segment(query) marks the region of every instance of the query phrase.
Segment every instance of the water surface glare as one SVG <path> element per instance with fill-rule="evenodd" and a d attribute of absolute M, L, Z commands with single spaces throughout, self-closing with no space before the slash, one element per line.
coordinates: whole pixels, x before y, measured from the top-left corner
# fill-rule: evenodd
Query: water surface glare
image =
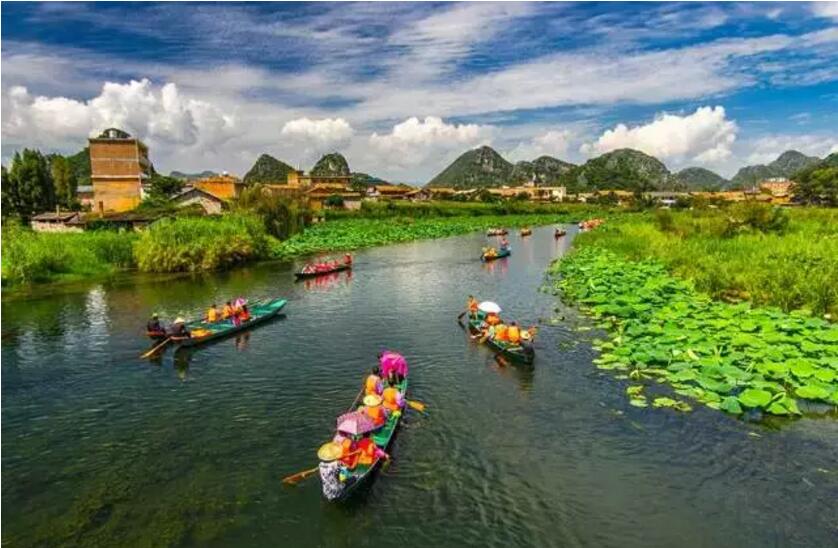
<path fill-rule="evenodd" d="M 703 407 L 690 414 L 630 407 L 622 393 L 626 384 L 593 368 L 589 333 L 574 330 L 583 320 L 540 290 L 549 260 L 565 252 L 572 236 L 556 241 L 547 227 L 524 239 L 512 234 L 513 256 L 485 266 L 476 259 L 487 239 L 479 234 L 357 251 L 354 272 L 295 284 L 291 273 L 300 263 L 265 263 L 223 274 L 152 281 L 146 278 L 33 300 L 2 303 L 2 478 L 3 544 L 10 546 L 408 546 L 835 546 L 838 535 L 838 421 L 801 419 L 776 430 L 742 422 Z M 331 435 L 335 417 L 349 405 L 382 346 L 403 351 L 411 365 L 411 397 L 427 404 L 428 414 L 409 413 L 394 442 L 392 463 L 363 494 L 344 506 L 323 501 L 316 477 L 289 489 L 281 477 L 316 465 L 315 450 Z M 148 362 L 136 357 L 148 348 L 142 326 L 149 313 L 198 315 L 207 304 L 242 294 L 254 297 L 283 296 L 290 300 L 283 316 L 243 336 Z M 455 321 L 469 293 L 499 301 L 507 316 L 528 324 L 543 320 L 532 369 L 499 366 L 488 349 L 469 342 Z M 545 320 L 565 316 L 556 326 Z"/>

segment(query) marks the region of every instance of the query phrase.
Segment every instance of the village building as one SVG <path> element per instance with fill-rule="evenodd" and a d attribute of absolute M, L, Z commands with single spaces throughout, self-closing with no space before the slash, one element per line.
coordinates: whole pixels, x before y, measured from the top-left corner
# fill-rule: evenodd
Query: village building
<path fill-rule="evenodd" d="M 238 197 L 245 186 L 239 178 L 225 173 L 225 174 L 210 177 L 194 181 L 192 184 L 193 187 L 211 195 L 223 201 L 227 201 L 232 200 Z"/>
<path fill-rule="evenodd" d="M 409 185 L 376 184 L 367 188 L 366 193 L 366 198 L 376 200 L 380 198 L 392 200 L 406 200 L 416 195 L 419 190 Z"/>
<path fill-rule="evenodd" d="M 57 211 L 55 212 L 47 212 L 36 215 L 31 218 L 30 225 L 33 231 L 40 232 L 83 232 L 83 226 L 81 223 L 81 216 L 79 212 L 67 211 Z"/>
<path fill-rule="evenodd" d="M 178 207 L 186 207 L 195 205 L 200 206 L 203 211 L 208 215 L 214 215 L 221 214 L 225 201 L 216 195 L 196 186 L 185 188 L 179 193 L 172 198 L 172 202 Z"/>
<path fill-rule="evenodd" d="M 76 198 L 84 210 L 92 210 L 94 206 L 95 200 L 94 190 L 92 185 L 79 185 L 76 190 Z"/>
<path fill-rule="evenodd" d="M 93 193 L 94 209 L 101 213 L 110 211 L 117 212 L 129 211 L 138 206 L 144 195 L 144 187 L 150 178 L 151 166 L 148 157 L 148 148 L 138 139 L 132 137 L 124 131 L 110 127 L 97 137 L 89 139 L 89 150 Z"/>
<path fill-rule="evenodd" d="M 343 208 L 348 209 L 355 210 L 360 208 L 363 197 L 361 192 L 352 191 L 347 185 L 338 183 L 320 183 L 313 186 L 306 191 L 309 209 L 316 212 L 324 209 L 328 207 L 338 207 L 329 205 L 329 200 L 339 197 Z"/>

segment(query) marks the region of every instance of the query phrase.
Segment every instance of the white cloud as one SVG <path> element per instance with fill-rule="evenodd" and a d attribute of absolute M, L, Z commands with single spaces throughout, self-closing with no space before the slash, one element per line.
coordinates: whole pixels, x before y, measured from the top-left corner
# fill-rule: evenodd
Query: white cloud
<path fill-rule="evenodd" d="M 829 18 L 834 20 L 838 20 L 838 2 L 812 2 L 810 5 L 813 13 L 818 17 Z"/>
<path fill-rule="evenodd" d="M 232 137 L 236 129 L 236 118 L 207 102 L 182 96 L 173 82 L 157 88 L 147 79 L 122 84 L 109 82 L 105 83 L 99 95 L 87 101 L 81 101 L 64 97 L 34 96 L 23 86 L 11 87 L 4 95 L 2 131 L 4 138 L 33 145 L 65 149 L 69 146 L 78 145 L 85 136 L 91 136 L 110 126 L 119 127 L 152 144 L 186 147 L 213 148 Z"/>
<path fill-rule="evenodd" d="M 492 126 L 472 124 L 448 124 L 438 117 L 428 116 L 421 120 L 415 116 L 393 126 L 391 133 L 380 135 L 374 132 L 369 139 L 370 145 L 390 162 L 402 166 L 420 165 L 431 156 L 445 155 L 451 151 L 462 152 L 467 148 L 490 142 L 494 130 Z"/>
<path fill-rule="evenodd" d="M 507 154 L 508 159 L 515 161 L 525 160 L 530 161 L 544 155 L 554 156 L 562 159 L 566 157 L 574 134 L 569 130 L 550 130 L 545 133 L 535 137 L 528 141 L 519 142 L 518 145 Z"/>
<path fill-rule="evenodd" d="M 348 122 L 342 118 L 311 119 L 304 117 L 289 121 L 284 124 L 280 133 L 283 137 L 292 141 L 284 143 L 286 147 L 295 148 L 307 161 L 312 160 L 324 153 L 343 148 L 349 144 L 354 134 L 354 130 Z"/>
<path fill-rule="evenodd" d="M 621 124 L 612 129 L 605 131 L 595 142 L 582 145 L 581 152 L 589 154 L 598 154 L 621 148 L 633 148 L 667 161 L 679 164 L 690 161 L 705 164 L 715 164 L 730 156 L 738 129 L 735 122 L 727 119 L 724 107 L 700 107 L 692 114 L 682 116 L 671 114 L 661 114 L 648 124 L 631 127 Z"/>

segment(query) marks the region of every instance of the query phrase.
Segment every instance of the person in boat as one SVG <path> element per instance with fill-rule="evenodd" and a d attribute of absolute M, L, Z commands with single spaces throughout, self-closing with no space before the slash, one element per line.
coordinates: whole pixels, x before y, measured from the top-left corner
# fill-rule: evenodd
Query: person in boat
<path fill-rule="evenodd" d="M 467 309 L 470 319 L 476 319 L 478 315 L 478 302 L 473 295 L 469 295 L 467 303 Z"/>
<path fill-rule="evenodd" d="M 181 317 L 177 317 L 174 321 L 172 325 L 167 329 L 167 334 L 169 337 L 186 338 L 191 337 L 191 334 L 187 328 L 186 329 L 185 320 Z"/>
<path fill-rule="evenodd" d="M 500 250 L 503 251 L 507 251 L 509 248 L 509 242 L 504 236 L 501 241 L 500 246 Z"/>
<path fill-rule="evenodd" d="M 492 326 L 499 324 L 502 321 L 497 313 L 488 313 L 485 318 L 484 320 L 487 325 Z"/>
<path fill-rule="evenodd" d="M 388 351 L 383 351 L 378 353 L 379 364 L 382 377 L 396 383 L 401 383 L 407 375 L 408 369 L 407 363 L 404 357 L 396 352 Z"/>
<path fill-rule="evenodd" d="M 214 323 L 218 321 L 221 315 L 221 313 L 218 309 L 216 304 L 214 302 L 207 311 L 205 319 L 209 323 Z"/>
<path fill-rule="evenodd" d="M 221 318 L 224 320 L 230 319 L 233 315 L 234 311 L 231 301 L 228 300 L 225 304 L 223 308 L 222 307 Z"/>
<path fill-rule="evenodd" d="M 493 247 L 487 247 L 483 249 L 483 256 L 489 258 L 497 256 L 497 250 Z"/>
<path fill-rule="evenodd" d="M 521 330 L 515 321 L 512 321 L 509 326 L 507 330 L 507 339 L 510 344 L 515 345 L 521 345 Z"/>
<path fill-rule="evenodd" d="M 378 458 L 384 458 L 385 460 L 389 460 L 389 455 L 380 448 L 379 448 L 369 432 L 363 436 L 361 440 L 357 442 L 357 451 L 359 451 L 358 457 L 356 465 L 369 466 L 375 463 Z"/>
<path fill-rule="evenodd" d="M 238 312 L 238 316 L 240 323 L 243 323 L 248 321 L 252 318 L 251 317 L 250 313 L 246 304 L 243 304 L 239 313 Z"/>
<path fill-rule="evenodd" d="M 364 387 L 365 395 L 380 395 L 382 392 L 382 383 L 379 366 L 374 366 L 371 371 L 371 374 L 366 378 Z"/>
<path fill-rule="evenodd" d="M 347 265 L 351 265 L 352 263 L 352 258 L 351 254 L 347 253 L 346 253 L 344 257 L 344 264 Z"/>
<path fill-rule="evenodd" d="M 399 391 L 395 382 L 389 380 L 387 388 L 385 388 L 382 394 L 382 404 L 386 409 L 392 413 L 396 413 L 400 414 L 405 404 L 404 396 L 401 391 Z"/>
<path fill-rule="evenodd" d="M 363 411 L 370 417 L 377 428 L 383 426 L 386 422 L 389 414 L 382 404 L 382 397 L 372 394 L 364 397 L 363 402 Z"/>
<path fill-rule="evenodd" d="M 147 332 L 150 334 L 163 334 L 164 330 L 159 320 L 159 317 L 157 313 L 153 313 L 150 319 L 147 323 Z"/>

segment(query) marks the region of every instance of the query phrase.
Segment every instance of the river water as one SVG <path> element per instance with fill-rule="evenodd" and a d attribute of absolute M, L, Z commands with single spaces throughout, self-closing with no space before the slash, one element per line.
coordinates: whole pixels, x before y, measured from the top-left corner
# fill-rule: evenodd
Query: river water
<path fill-rule="evenodd" d="M 687 416 L 668 410 L 635 409 L 622 396 L 626 384 L 593 368 L 592 331 L 576 330 L 586 321 L 541 290 L 548 262 L 565 252 L 573 234 L 556 242 L 549 227 L 524 240 L 512 235 L 513 256 L 484 266 L 476 259 L 486 240 L 481 234 L 357 251 L 354 272 L 308 283 L 294 283 L 292 273 L 299 263 L 265 263 L 223 274 L 174 278 L 131 277 L 106 286 L 94 285 L 40 299 L 5 301 L 2 308 L 2 478 L 3 544 L 10 546 L 376 546 L 835 546 L 838 535 L 838 427 L 835 420 L 801 419 L 776 428 L 746 423 L 702 407 Z M 315 450 L 332 435 L 335 417 L 351 403 L 379 348 L 402 351 L 411 364 L 411 397 L 427 404 L 427 414 L 409 413 L 391 448 L 393 461 L 360 496 L 342 506 L 322 500 L 316 476 L 292 488 L 280 483 L 284 476 L 316 465 Z M 206 304 L 239 295 L 287 297 L 285 315 L 245 336 L 143 362 L 137 356 L 149 347 L 141 326 L 153 310 L 167 317 L 200 314 Z M 541 325 L 533 368 L 499 365 L 489 350 L 470 342 L 455 321 L 469 293 L 499 301 L 507 317 Z"/>

